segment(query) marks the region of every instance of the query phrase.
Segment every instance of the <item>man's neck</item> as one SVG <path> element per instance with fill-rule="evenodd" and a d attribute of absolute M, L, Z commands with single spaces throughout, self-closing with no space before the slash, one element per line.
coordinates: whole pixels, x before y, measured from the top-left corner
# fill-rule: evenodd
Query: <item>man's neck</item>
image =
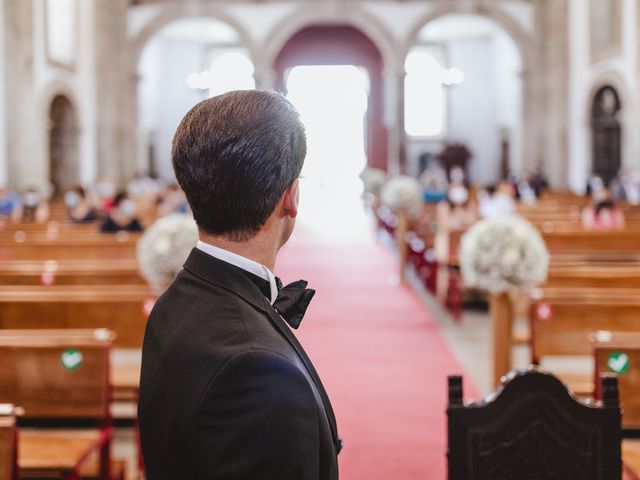
<path fill-rule="evenodd" d="M 234 253 L 254 261 L 267 267 L 270 271 L 274 272 L 276 257 L 279 247 L 279 243 L 270 235 L 260 232 L 246 242 L 238 242 L 230 240 L 225 236 L 211 235 L 201 231 L 199 236 L 201 241 Z"/>

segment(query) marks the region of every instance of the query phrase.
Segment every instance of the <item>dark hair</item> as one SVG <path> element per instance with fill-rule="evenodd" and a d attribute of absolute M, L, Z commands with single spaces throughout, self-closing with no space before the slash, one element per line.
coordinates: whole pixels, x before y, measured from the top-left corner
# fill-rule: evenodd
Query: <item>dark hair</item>
<path fill-rule="evenodd" d="M 86 195 L 85 189 L 81 186 L 77 186 L 73 188 L 72 191 L 76 193 L 83 199 L 85 199 Z"/>
<path fill-rule="evenodd" d="M 225 236 L 234 241 L 246 241 L 256 234 L 272 213 L 284 192 L 299 175 L 306 155 L 306 140 L 304 128 L 294 107 L 284 96 L 275 92 L 250 90 L 231 92 L 205 100 L 190 110 L 178 126 L 172 145 L 172 160 L 177 179 L 186 196 L 198 227 L 208 233 Z"/>
<path fill-rule="evenodd" d="M 118 206 L 126 199 L 127 199 L 127 193 L 123 191 L 119 191 L 115 196 L 113 200 L 113 205 Z"/>

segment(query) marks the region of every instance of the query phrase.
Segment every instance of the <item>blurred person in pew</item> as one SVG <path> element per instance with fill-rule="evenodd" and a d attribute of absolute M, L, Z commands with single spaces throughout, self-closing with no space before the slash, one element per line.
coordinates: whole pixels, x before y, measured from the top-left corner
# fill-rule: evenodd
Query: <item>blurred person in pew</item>
<path fill-rule="evenodd" d="M 68 191 L 64 194 L 64 201 L 67 208 L 67 218 L 73 223 L 91 223 L 98 220 L 98 210 L 87 197 L 85 190 L 80 185 Z"/>
<path fill-rule="evenodd" d="M 443 232 L 464 231 L 477 221 L 477 211 L 475 202 L 470 197 L 469 191 L 461 184 L 450 187 L 447 194 L 447 200 L 440 202 L 437 208 L 437 220 L 438 230 Z"/>
<path fill-rule="evenodd" d="M 172 213 L 187 214 L 191 211 L 185 195 L 177 183 L 169 183 L 158 199 L 158 216 L 161 217 Z"/>
<path fill-rule="evenodd" d="M 21 221 L 25 223 L 43 223 L 47 221 L 49 217 L 49 207 L 48 203 L 41 193 L 39 189 L 35 187 L 28 187 L 23 193 L 21 198 L 22 212 L 22 216 Z"/>
<path fill-rule="evenodd" d="M 594 193 L 592 204 L 584 208 L 582 215 L 582 222 L 583 228 L 591 230 L 614 230 L 623 229 L 625 225 L 624 213 L 618 208 L 612 199 L 608 189 L 603 188 Z"/>
<path fill-rule="evenodd" d="M 114 206 L 114 202 L 116 190 L 112 182 L 105 180 L 99 180 L 94 186 L 90 194 L 91 200 L 99 210 L 101 212 L 106 214 Z"/>
<path fill-rule="evenodd" d="M 172 158 L 176 176 L 187 197 L 199 229 L 200 240 L 173 283 L 157 301 L 149 317 L 143 345 L 139 403 L 140 438 L 148 480 L 190 479 L 283 480 L 337 480 L 340 445 L 332 406 L 313 365 L 294 334 L 315 292 L 302 280 L 283 287 L 273 273 L 277 253 L 291 236 L 298 211 L 300 174 L 306 154 L 305 131 L 297 111 L 285 97 L 274 92 L 247 90 L 226 93 L 203 101 L 190 110 L 179 125 L 173 141 Z"/>
<path fill-rule="evenodd" d="M 9 219 L 14 222 L 19 222 L 22 217 L 22 206 L 20 197 L 17 193 L 10 191 L 5 185 L 0 185 L 0 218 L 5 220 Z"/>
<path fill-rule="evenodd" d="M 497 187 L 488 187 L 485 191 L 480 191 L 478 195 L 479 207 L 478 209 L 480 217 L 484 219 L 496 218 L 516 214 L 515 194 L 513 185 L 507 180 L 502 180 Z"/>
<path fill-rule="evenodd" d="M 107 214 L 100 227 L 100 231 L 104 233 L 114 233 L 122 231 L 133 232 L 138 232 L 143 229 L 141 224 L 137 217 L 137 208 L 135 202 L 129 198 L 125 192 L 119 192 L 114 198 L 114 204 Z"/>

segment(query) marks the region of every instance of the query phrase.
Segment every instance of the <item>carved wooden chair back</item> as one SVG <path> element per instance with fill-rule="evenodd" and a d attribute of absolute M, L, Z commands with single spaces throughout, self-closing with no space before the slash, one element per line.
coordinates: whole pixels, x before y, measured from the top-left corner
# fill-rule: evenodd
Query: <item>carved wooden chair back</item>
<path fill-rule="evenodd" d="M 618 397 L 617 378 L 610 376 L 601 377 L 603 397 L 601 401 L 589 404 L 578 401 L 557 378 L 535 367 L 510 373 L 496 392 L 481 402 L 464 404 L 461 376 L 449 376 L 448 431 L 448 480 L 489 480 L 502 479 L 535 480 L 608 480 L 621 478 L 621 413 Z"/>

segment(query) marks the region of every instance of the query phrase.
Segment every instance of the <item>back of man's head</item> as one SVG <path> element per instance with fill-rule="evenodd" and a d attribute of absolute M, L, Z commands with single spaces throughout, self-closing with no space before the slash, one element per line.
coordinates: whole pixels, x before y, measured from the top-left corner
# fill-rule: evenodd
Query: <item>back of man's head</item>
<path fill-rule="evenodd" d="M 205 100 L 190 110 L 179 125 L 173 140 L 172 159 L 177 179 L 185 193 L 199 228 L 208 234 L 224 236 L 233 241 L 247 241 L 255 235 L 273 212 L 284 192 L 300 174 L 306 153 L 306 141 L 305 132 L 298 113 L 288 100 L 279 93 L 255 90 L 231 92 Z"/>

